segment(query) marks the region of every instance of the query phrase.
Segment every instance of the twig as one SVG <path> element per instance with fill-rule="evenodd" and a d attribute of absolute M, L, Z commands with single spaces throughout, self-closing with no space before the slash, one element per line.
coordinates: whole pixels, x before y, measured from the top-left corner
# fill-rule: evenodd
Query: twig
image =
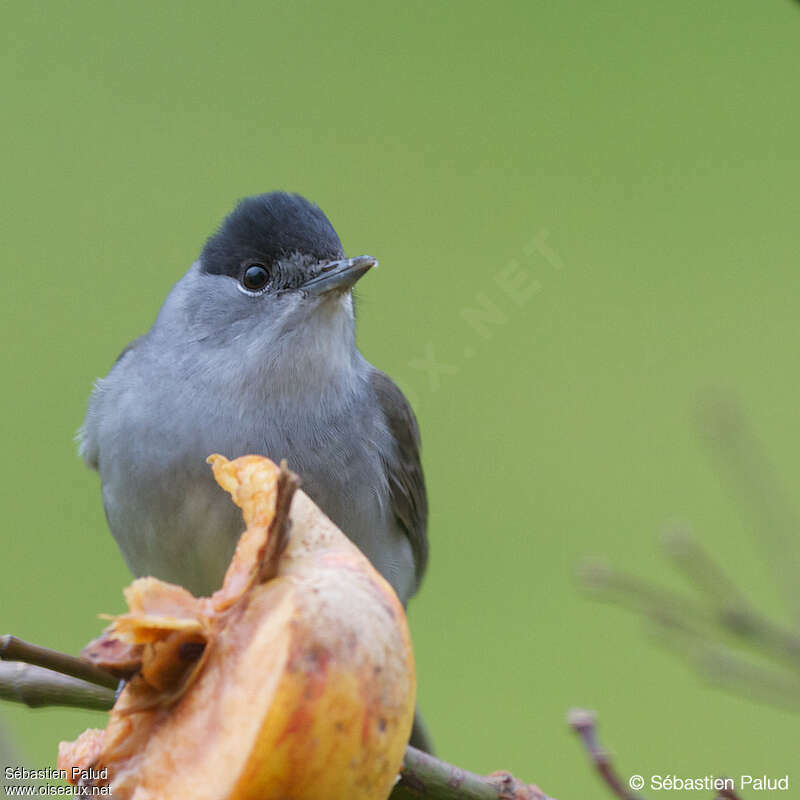
<path fill-rule="evenodd" d="M 715 800 L 741 800 L 740 796 L 732 789 L 728 788 L 724 788 L 719 790 Z"/>
<path fill-rule="evenodd" d="M 569 712 L 567 720 L 569 725 L 581 738 L 591 760 L 604 782 L 615 796 L 621 800 L 644 800 L 641 796 L 628 791 L 625 784 L 616 773 L 607 751 L 599 743 L 596 732 L 596 719 L 594 713 L 583 709 L 576 709 Z M 717 790 L 714 800 L 741 800 L 734 790 L 726 786 Z M 715 788 L 721 784 L 733 783 L 728 779 L 721 777 L 712 784 Z M 645 780 L 640 776 L 636 776 L 643 785 Z"/>
<path fill-rule="evenodd" d="M 415 748 L 408 747 L 405 754 L 404 761 L 397 783 L 390 796 L 390 800 L 410 800 L 418 798 L 429 800 L 551 800 L 537 786 L 524 784 L 506 772 L 496 772 L 486 776 L 480 776 L 439 760 Z"/>
<path fill-rule="evenodd" d="M 54 706 L 70 706 L 103 711 L 109 710 L 114 705 L 114 690 L 73 677 L 72 673 L 76 668 L 75 657 L 22 642 L 14 637 L 6 636 L 1 640 L 21 643 L 12 652 L 29 658 L 38 653 L 47 653 L 47 663 L 54 665 L 53 670 L 21 662 L 9 663 L 0 662 L 0 698 L 26 704 L 31 707 Z M 505 771 L 479 776 L 437 759 L 414 748 L 407 747 L 403 766 L 390 800 L 410 800 L 420 798 L 427 800 L 535 800 L 551 800 L 535 786 L 524 784 Z M 98 668 L 99 676 L 116 687 L 118 680 L 108 681 L 104 670 Z M 55 665 L 65 667 L 62 674 Z"/>
<path fill-rule="evenodd" d="M 0 660 L 22 662 L 52 670 L 63 675 L 67 675 L 100 686 L 116 689 L 119 679 L 105 670 L 81 658 L 26 642 L 12 635 L 5 635 L 0 638 Z"/>
<path fill-rule="evenodd" d="M 94 710 L 107 710 L 112 707 L 114 700 L 114 692 L 110 689 L 41 667 L 19 662 L 0 662 L 0 699 L 9 700 L 25 704 L 32 708 L 47 706 L 66 706 L 84 708 Z"/>
<path fill-rule="evenodd" d="M 599 774 L 615 796 L 623 800 L 641 800 L 640 796 L 628 791 L 624 783 L 617 775 L 607 751 L 599 743 L 596 733 L 596 721 L 595 716 L 592 712 L 581 709 L 575 709 L 569 712 L 567 719 L 569 725 L 581 738 L 585 748 Z"/>

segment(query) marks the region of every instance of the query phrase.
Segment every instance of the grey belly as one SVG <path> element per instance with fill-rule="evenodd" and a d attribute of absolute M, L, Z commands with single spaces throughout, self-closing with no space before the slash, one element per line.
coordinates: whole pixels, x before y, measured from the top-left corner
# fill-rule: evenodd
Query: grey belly
<path fill-rule="evenodd" d="M 103 476 L 103 497 L 110 527 L 130 569 L 137 576 L 150 575 L 184 586 L 197 595 L 208 595 L 219 587 L 244 525 L 239 510 L 213 479 L 200 454 L 186 461 L 200 464 L 199 468 L 183 468 L 174 463 L 159 472 L 124 469 L 118 459 L 113 475 Z M 391 584 L 405 605 L 414 587 L 413 554 L 408 539 L 384 501 L 383 480 L 368 480 L 376 474 L 363 468 L 341 470 L 337 477 L 328 469 L 315 469 L 310 465 L 293 465 L 289 465 L 300 473 L 303 489 L 362 551 Z"/>

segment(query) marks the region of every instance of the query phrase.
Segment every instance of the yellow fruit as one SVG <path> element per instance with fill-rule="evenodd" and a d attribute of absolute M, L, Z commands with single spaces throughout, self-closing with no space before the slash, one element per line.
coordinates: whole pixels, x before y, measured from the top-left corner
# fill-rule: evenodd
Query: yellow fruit
<path fill-rule="evenodd" d="M 392 589 L 341 531 L 300 491 L 293 494 L 290 475 L 262 457 L 248 456 L 232 462 L 213 456 L 214 475 L 241 508 L 247 525 L 221 589 L 210 598 L 195 598 L 183 589 L 150 578 L 138 579 L 125 591 L 130 613 L 117 617 L 106 633 L 87 648 L 86 655 L 99 664 L 133 676 L 112 711 L 106 732 L 88 731 L 74 743 L 61 743 L 58 764 L 69 772 L 75 766 L 95 771 L 83 783 L 110 784 L 114 798 L 140 800 L 190 798 L 205 800 L 384 800 L 391 791 L 410 733 L 414 710 L 415 678 L 413 657 L 404 611 Z"/>

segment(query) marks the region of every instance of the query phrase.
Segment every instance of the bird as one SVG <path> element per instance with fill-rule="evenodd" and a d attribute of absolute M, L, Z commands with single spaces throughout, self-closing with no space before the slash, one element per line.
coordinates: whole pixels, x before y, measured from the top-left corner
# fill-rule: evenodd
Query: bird
<path fill-rule="evenodd" d="M 378 263 L 372 256 L 346 257 L 336 230 L 319 207 L 298 194 L 277 191 L 241 199 L 205 243 L 200 254 L 168 294 L 150 330 L 126 346 L 106 376 L 95 383 L 78 437 L 81 457 L 100 474 L 103 504 L 109 526 L 131 572 L 180 584 L 196 594 L 209 594 L 218 588 L 243 528 L 241 516 L 212 478 L 205 459 L 214 452 L 233 458 L 251 453 L 284 460 L 300 477 L 304 490 L 369 559 L 393 587 L 404 606 L 419 588 L 428 560 L 427 521 L 428 505 L 420 453 L 420 431 L 412 408 L 395 382 L 365 359 L 356 345 L 353 285 Z"/>
<path fill-rule="evenodd" d="M 106 377 L 95 382 L 78 436 L 79 451 L 86 464 L 100 474 L 105 518 L 128 566 L 135 576 L 152 576 L 184 586 L 197 595 L 208 595 L 218 588 L 244 526 L 240 514 L 213 479 L 205 459 L 215 452 L 226 456 L 261 455 L 286 463 L 300 478 L 304 490 L 386 578 L 405 607 L 420 585 L 428 561 L 428 503 L 421 460 L 419 427 L 412 408 L 394 381 L 367 361 L 356 346 L 353 285 L 378 263 L 372 256 L 346 257 L 338 234 L 320 207 L 297 194 L 276 191 L 241 199 L 206 242 L 199 255 L 168 294 L 150 330 L 124 348 Z M 420 714 L 416 711 L 410 744 L 433 753 L 433 743 Z"/>

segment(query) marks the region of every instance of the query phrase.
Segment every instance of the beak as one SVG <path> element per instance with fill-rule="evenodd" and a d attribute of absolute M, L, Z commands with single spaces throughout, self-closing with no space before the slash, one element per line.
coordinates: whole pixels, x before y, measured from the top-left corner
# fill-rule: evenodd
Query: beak
<path fill-rule="evenodd" d="M 343 293 L 350 290 L 355 283 L 370 269 L 378 265 L 377 260 L 370 256 L 364 255 L 358 257 L 330 262 L 324 265 L 318 275 L 305 283 L 302 287 L 303 291 L 315 295 L 320 295 L 335 291 Z"/>

